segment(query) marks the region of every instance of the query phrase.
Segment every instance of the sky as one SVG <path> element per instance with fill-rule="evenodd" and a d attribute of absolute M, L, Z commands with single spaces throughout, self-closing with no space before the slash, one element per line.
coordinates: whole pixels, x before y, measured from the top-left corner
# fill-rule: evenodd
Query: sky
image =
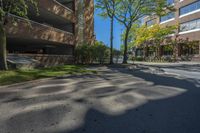
<path fill-rule="evenodd" d="M 95 14 L 95 32 L 96 38 L 98 41 L 102 41 L 108 46 L 110 46 L 110 21 L 109 19 L 105 19 L 99 16 L 98 15 L 99 10 L 98 12 L 96 9 Z M 119 50 L 120 48 L 121 40 L 120 36 L 123 28 L 124 27 L 115 21 L 114 26 L 114 43 L 113 41 L 114 48 L 118 49 Z"/>

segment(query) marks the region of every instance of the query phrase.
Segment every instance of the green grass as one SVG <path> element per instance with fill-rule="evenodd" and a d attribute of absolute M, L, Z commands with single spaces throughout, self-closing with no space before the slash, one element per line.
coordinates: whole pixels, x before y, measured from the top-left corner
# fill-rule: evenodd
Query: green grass
<path fill-rule="evenodd" d="M 70 74 L 81 74 L 96 73 L 96 71 L 91 70 L 87 70 L 85 66 L 73 65 L 64 65 L 66 66 L 61 66 L 46 68 L 41 69 L 23 70 L 14 70 L 4 71 L 0 71 L 0 85 L 9 85 L 11 84 L 23 82 L 33 80 L 45 78 L 49 78 L 53 77 L 62 76 Z"/>

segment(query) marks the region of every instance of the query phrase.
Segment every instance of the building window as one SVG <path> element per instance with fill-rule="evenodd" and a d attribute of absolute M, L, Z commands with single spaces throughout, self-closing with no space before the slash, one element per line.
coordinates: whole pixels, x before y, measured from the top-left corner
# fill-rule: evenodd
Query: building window
<path fill-rule="evenodd" d="M 155 24 L 156 20 L 155 22 L 155 19 L 153 19 L 146 22 L 147 27 L 148 26 L 151 26 Z"/>
<path fill-rule="evenodd" d="M 170 5 L 174 4 L 174 0 L 167 0 L 167 4 Z"/>
<path fill-rule="evenodd" d="M 200 19 L 195 19 L 197 20 L 194 20 L 180 24 L 180 32 L 183 32 L 193 30 L 199 29 L 200 31 Z"/>
<path fill-rule="evenodd" d="M 173 12 L 168 13 L 167 15 L 160 17 L 160 22 L 162 22 L 175 18 L 175 13 Z"/>
<path fill-rule="evenodd" d="M 181 8 L 180 9 L 180 16 L 183 15 L 188 14 L 189 13 L 200 9 L 200 0 L 197 1 L 193 3 L 188 5 Z"/>
<path fill-rule="evenodd" d="M 182 44 L 181 47 L 181 55 L 185 56 L 194 55 L 199 55 L 199 44 L 194 44 L 196 43 L 192 44 L 188 44 L 190 45 L 186 44 Z"/>

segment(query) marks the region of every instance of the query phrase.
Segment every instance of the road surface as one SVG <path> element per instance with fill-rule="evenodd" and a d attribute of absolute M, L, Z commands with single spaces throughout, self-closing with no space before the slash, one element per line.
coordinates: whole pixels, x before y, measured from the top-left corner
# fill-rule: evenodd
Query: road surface
<path fill-rule="evenodd" d="M 184 76 L 162 73 L 152 73 L 150 69 L 141 69 L 139 68 L 131 69 L 112 67 L 97 67 L 98 71 L 101 71 L 96 75 L 69 76 L 47 80 L 8 87 L 0 87 L 0 133 L 200 133 L 200 83 L 198 78 L 189 78 Z"/>

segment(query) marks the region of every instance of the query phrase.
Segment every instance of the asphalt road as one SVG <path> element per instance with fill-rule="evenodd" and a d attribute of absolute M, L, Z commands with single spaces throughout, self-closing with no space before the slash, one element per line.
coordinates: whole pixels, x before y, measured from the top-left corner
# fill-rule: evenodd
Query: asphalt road
<path fill-rule="evenodd" d="M 152 73 L 150 69 L 143 69 L 138 68 L 134 69 L 116 68 L 98 67 L 97 69 L 101 72 L 97 75 L 69 76 L 21 85 L 10 87 L 0 87 L 0 133 L 200 133 L 200 83 L 198 78 L 191 78 L 184 76 L 162 73 Z"/>

